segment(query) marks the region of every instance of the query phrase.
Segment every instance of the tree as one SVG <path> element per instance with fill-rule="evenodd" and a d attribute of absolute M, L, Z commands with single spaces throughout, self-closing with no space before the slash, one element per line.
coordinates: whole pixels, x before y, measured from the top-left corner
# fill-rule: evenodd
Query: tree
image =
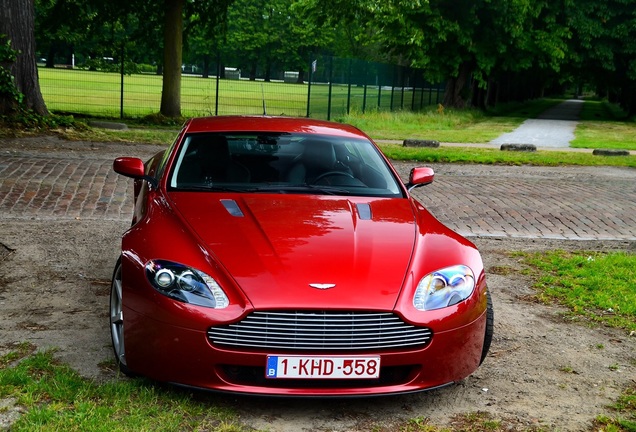
<path fill-rule="evenodd" d="M 206 2 L 199 2 L 191 0 L 186 3 L 186 0 L 165 0 L 164 7 L 164 50 L 163 63 L 164 71 L 160 114 L 170 117 L 177 117 L 181 116 L 180 107 L 181 70 L 183 52 L 184 10 L 188 16 L 196 16 L 208 25 L 213 27 L 226 17 L 225 12 L 232 0 L 210 0 Z"/>
<path fill-rule="evenodd" d="M 180 102 L 182 53 L 183 15 L 183 11 L 185 0 L 165 0 L 164 43 L 163 70 L 164 71 L 162 89 L 160 113 L 165 116 L 170 117 L 181 117 Z"/>
<path fill-rule="evenodd" d="M 570 49 L 575 68 L 582 80 L 590 83 L 600 95 L 607 96 L 610 100 L 618 103 L 630 117 L 636 114 L 636 62 L 633 57 L 636 52 L 636 7 L 633 0 L 610 0 L 602 2 L 590 0 L 576 0 L 568 4 L 569 25 L 574 29 L 574 37 Z"/>
<path fill-rule="evenodd" d="M 58 57 L 63 56 L 65 64 L 71 64 L 74 47 L 91 37 L 95 37 L 97 10 L 86 0 L 35 0 L 35 12 L 36 16 L 35 31 L 37 50 L 46 60 L 46 67 L 53 68 Z M 101 23 L 110 23 L 112 20 L 102 20 Z"/>
<path fill-rule="evenodd" d="M 49 114 L 40 91 L 35 53 L 34 22 L 34 5 L 33 0 L 0 0 L 0 42 L 10 41 L 11 48 L 18 52 L 14 63 L 10 65 L 1 65 L 1 67 L 7 67 L 14 78 L 14 83 L 17 89 L 23 96 L 22 103 L 25 108 L 33 110 L 36 114 L 45 115 Z M 16 108 L 16 102 L 8 95 L 3 92 L 0 96 L 0 114 L 7 114 Z"/>
<path fill-rule="evenodd" d="M 323 51 L 332 45 L 334 38 L 333 28 L 323 21 L 315 20 L 307 12 L 303 5 L 296 0 L 237 0 L 228 9 L 228 32 L 226 40 L 226 52 L 242 69 L 246 70 L 250 79 L 255 80 L 260 68 L 264 80 L 270 79 L 274 61 L 281 67 L 299 72 L 299 82 L 303 82 L 310 52 Z"/>
<path fill-rule="evenodd" d="M 487 89 L 494 78 L 500 78 L 505 74 L 514 74 L 541 65 L 542 70 L 558 71 L 565 58 L 564 51 L 569 32 L 567 28 L 560 27 L 556 17 L 562 10 L 562 0 L 553 1 L 515 0 L 388 0 L 380 2 L 373 0 L 302 0 L 313 5 L 314 10 L 335 20 L 350 22 L 357 20 L 370 23 L 376 30 L 373 40 L 380 42 L 386 52 L 394 58 L 398 58 L 408 65 L 426 69 L 429 79 L 433 81 L 446 80 L 447 85 L 443 104 L 452 107 L 463 107 L 472 103 L 475 88 Z"/>

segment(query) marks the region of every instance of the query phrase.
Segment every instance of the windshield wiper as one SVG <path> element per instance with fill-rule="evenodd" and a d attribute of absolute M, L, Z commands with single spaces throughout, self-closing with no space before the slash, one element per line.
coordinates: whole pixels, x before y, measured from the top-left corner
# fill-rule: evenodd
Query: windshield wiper
<path fill-rule="evenodd" d="M 218 192 L 247 193 L 269 192 L 285 194 L 286 193 L 308 193 L 334 195 L 351 195 L 351 191 L 341 188 L 325 185 L 297 184 L 276 184 L 247 187 L 231 187 L 220 185 L 208 184 L 183 184 L 174 190 L 183 191 L 195 191 Z"/>
<path fill-rule="evenodd" d="M 320 185 L 302 184 L 293 185 L 287 184 L 282 185 L 274 185 L 262 186 L 255 189 L 255 192 L 267 192 L 290 193 L 301 193 L 305 192 L 320 193 L 331 195 L 350 195 L 351 193 L 349 190 L 337 187 Z"/>
<path fill-rule="evenodd" d="M 226 186 L 210 184 L 211 185 L 199 184 L 185 184 L 180 186 L 175 190 L 182 191 L 197 191 L 220 192 L 232 192 L 239 193 L 243 192 L 247 193 L 251 192 L 255 192 L 258 190 L 256 188 L 228 187 Z"/>

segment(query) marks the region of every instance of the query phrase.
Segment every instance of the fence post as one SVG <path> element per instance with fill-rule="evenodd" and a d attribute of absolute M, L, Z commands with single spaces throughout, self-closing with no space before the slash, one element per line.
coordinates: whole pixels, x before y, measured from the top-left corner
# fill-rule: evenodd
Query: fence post
<path fill-rule="evenodd" d="M 311 90 L 313 77 L 314 67 L 314 63 L 311 59 L 311 57 L 310 56 L 309 63 L 309 80 L 308 84 L 307 103 L 307 108 L 306 117 L 309 118 L 310 116 Z"/>
<path fill-rule="evenodd" d="M 400 109 L 403 110 L 404 108 L 404 97 L 405 85 L 409 83 L 405 81 L 405 76 L 406 74 L 404 68 L 400 67 L 399 79 L 398 82 L 400 86 L 401 90 L 400 99 Z"/>
<path fill-rule="evenodd" d="M 394 97 L 396 82 L 396 75 L 395 71 L 397 67 L 398 66 L 394 66 L 392 69 L 393 73 L 392 74 L 392 79 L 390 107 L 390 108 L 391 113 L 394 109 Z"/>
<path fill-rule="evenodd" d="M 220 81 L 221 71 L 221 57 L 220 52 L 217 52 L 217 66 L 215 94 L 215 116 L 218 116 L 219 96 Z"/>
<path fill-rule="evenodd" d="M 348 84 L 347 105 L 347 115 L 350 114 L 351 91 L 351 83 L 352 65 L 352 61 L 350 58 L 348 61 L 349 66 L 348 71 Z"/>
<path fill-rule="evenodd" d="M 367 69 L 365 66 L 364 71 L 364 81 L 363 100 L 362 113 L 364 114 L 366 110 L 367 89 L 368 84 L 367 81 Z"/>
<path fill-rule="evenodd" d="M 125 63 L 125 42 L 126 41 L 122 40 L 120 58 L 121 56 L 120 69 L 120 119 L 124 119 L 124 85 Z"/>
<path fill-rule="evenodd" d="M 331 107 L 332 101 L 333 69 L 333 56 L 330 56 L 329 69 L 329 80 L 328 101 L 328 105 L 327 120 L 331 120 Z"/>
<path fill-rule="evenodd" d="M 412 87 L 411 85 L 412 90 L 411 107 L 411 111 L 414 111 L 415 109 L 415 93 L 417 78 L 416 80 L 416 75 L 414 70 L 411 70 L 412 82 Z"/>

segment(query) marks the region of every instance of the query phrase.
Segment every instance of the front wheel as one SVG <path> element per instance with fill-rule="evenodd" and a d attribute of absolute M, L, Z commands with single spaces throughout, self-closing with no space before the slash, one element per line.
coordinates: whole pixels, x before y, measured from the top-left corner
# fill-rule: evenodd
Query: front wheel
<path fill-rule="evenodd" d="M 125 354 L 124 331 L 124 322 L 122 297 L 122 267 L 120 258 L 117 262 L 114 271 L 111 285 L 110 300 L 110 325 L 112 344 L 117 365 L 122 373 L 128 376 L 134 375 L 127 366 Z"/>
<path fill-rule="evenodd" d="M 480 362 L 480 366 L 485 359 L 489 351 L 491 344 L 493 336 L 494 330 L 494 313 L 491 296 L 489 291 L 486 292 L 487 300 L 486 325 L 484 341 Z"/>

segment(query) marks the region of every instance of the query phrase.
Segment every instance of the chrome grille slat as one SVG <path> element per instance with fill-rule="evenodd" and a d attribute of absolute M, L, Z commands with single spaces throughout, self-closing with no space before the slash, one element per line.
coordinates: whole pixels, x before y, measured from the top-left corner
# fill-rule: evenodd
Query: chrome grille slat
<path fill-rule="evenodd" d="M 239 322 L 223 326 L 208 328 L 208 337 L 211 343 L 225 347 L 248 348 L 304 350 L 367 350 L 406 347 L 422 347 L 430 343 L 433 334 L 429 328 L 417 327 L 403 322 L 398 316 L 390 313 L 293 311 L 289 312 L 275 312 L 254 312 Z"/>

